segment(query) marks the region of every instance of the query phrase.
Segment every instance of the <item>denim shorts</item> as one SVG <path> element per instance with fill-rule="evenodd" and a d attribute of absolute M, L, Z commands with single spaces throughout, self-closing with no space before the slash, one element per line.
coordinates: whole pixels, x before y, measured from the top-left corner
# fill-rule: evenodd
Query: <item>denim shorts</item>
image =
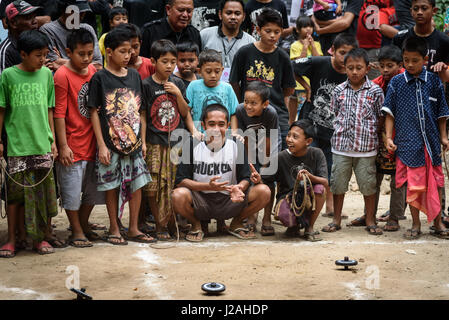
<path fill-rule="evenodd" d="M 81 204 L 92 205 L 105 204 L 105 199 L 104 192 L 97 191 L 97 187 L 95 171 L 95 162 L 82 160 L 76 162 L 70 166 L 65 166 L 60 163 L 56 163 L 57 177 L 59 184 L 62 201 L 62 205 L 65 210 L 76 211 L 80 208 Z"/>

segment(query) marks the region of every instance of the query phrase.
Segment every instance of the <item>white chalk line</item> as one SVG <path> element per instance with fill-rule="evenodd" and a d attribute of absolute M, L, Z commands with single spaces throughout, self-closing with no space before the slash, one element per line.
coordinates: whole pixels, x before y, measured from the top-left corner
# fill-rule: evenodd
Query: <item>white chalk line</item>
<path fill-rule="evenodd" d="M 17 295 L 22 296 L 26 296 L 22 298 L 25 299 L 33 299 L 29 296 L 36 296 L 34 299 L 36 300 L 49 300 L 53 299 L 54 295 L 50 294 L 46 294 L 40 293 L 30 289 L 16 288 L 11 288 L 1 285 L 0 286 L 0 292 L 3 292 Z"/>
<path fill-rule="evenodd" d="M 360 282 L 358 281 L 354 282 L 346 282 L 340 283 L 347 288 L 351 295 L 354 300 L 367 300 L 368 298 L 365 293 L 362 292 L 360 288 Z"/>

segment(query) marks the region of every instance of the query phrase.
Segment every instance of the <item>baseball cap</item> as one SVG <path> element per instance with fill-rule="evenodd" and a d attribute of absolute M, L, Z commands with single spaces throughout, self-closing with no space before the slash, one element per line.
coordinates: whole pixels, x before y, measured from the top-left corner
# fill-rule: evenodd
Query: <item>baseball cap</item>
<path fill-rule="evenodd" d="M 40 8 L 42 7 L 38 6 L 33 6 L 27 2 L 22 0 L 18 0 L 9 4 L 5 9 L 6 17 L 10 20 L 19 15 L 26 15 L 31 13 L 35 11 Z"/>
<path fill-rule="evenodd" d="M 66 6 L 72 5 L 76 5 L 79 9 L 79 12 L 83 12 L 92 11 L 89 5 L 87 0 L 66 0 L 65 2 Z"/>

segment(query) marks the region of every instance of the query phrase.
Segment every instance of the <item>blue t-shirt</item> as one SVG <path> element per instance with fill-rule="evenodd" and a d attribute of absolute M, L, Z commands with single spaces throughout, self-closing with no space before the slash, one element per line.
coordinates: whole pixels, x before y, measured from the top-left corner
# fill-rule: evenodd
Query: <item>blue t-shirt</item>
<path fill-rule="evenodd" d="M 392 78 L 388 86 L 387 93 L 382 110 L 394 117 L 394 124 L 396 132 L 394 142 L 397 146 L 396 154 L 404 164 L 410 167 L 418 167 L 425 166 L 425 161 L 424 146 L 425 146 L 432 160 L 432 164 L 436 166 L 441 164 L 441 155 L 440 137 L 438 123 L 438 118 L 445 118 L 449 116 L 449 109 L 445 99 L 443 85 L 439 78 L 436 74 L 427 71 L 425 67 L 417 79 L 407 71 Z"/>
<path fill-rule="evenodd" d="M 220 81 L 216 87 L 208 87 L 204 84 L 204 80 L 200 79 L 191 82 L 187 88 L 186 93 L 187 98 L 190 102 L 189 105 L 191 109 L 192 118 L 197 129 L 203 131 L 201 127 L 201 116 L 204 109 L 209 105 L 219 103 L 227 108 L 230 117 L 235 114 L 238 103 L 237 98 L 233 90 L 232 86 L 227 83 Z"/>

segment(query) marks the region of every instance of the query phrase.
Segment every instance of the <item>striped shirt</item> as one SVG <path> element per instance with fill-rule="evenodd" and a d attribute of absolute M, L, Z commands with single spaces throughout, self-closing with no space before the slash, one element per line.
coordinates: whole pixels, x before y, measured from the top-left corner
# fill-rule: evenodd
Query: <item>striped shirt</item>
<path fill-rule="evenodd" d="M 7 68 L 19 64 L 22 60 L 19 52 L 17 49 L 17 45 L 16 40 L 12 39 L 9 35 L 0 45 L 0 73 Z"/>
<path fill-rule="evenodd" d="M 331 111 L 336 115 L 333 121 L 334 133 L 331 140 L 332 149 L 338 152 L 349 152 L 366 153 L 374 151 L 377 152 L 378 144 L 378 133 L 377 135 L 378 120 L 381 114 L 381 108 L 384 101 L 384 95 L 382 89 L 367 78 L 365 82 L 357 91 L 353 89 L 348 80 L 337 86 L 333 92 L 331 102 Z"/>

